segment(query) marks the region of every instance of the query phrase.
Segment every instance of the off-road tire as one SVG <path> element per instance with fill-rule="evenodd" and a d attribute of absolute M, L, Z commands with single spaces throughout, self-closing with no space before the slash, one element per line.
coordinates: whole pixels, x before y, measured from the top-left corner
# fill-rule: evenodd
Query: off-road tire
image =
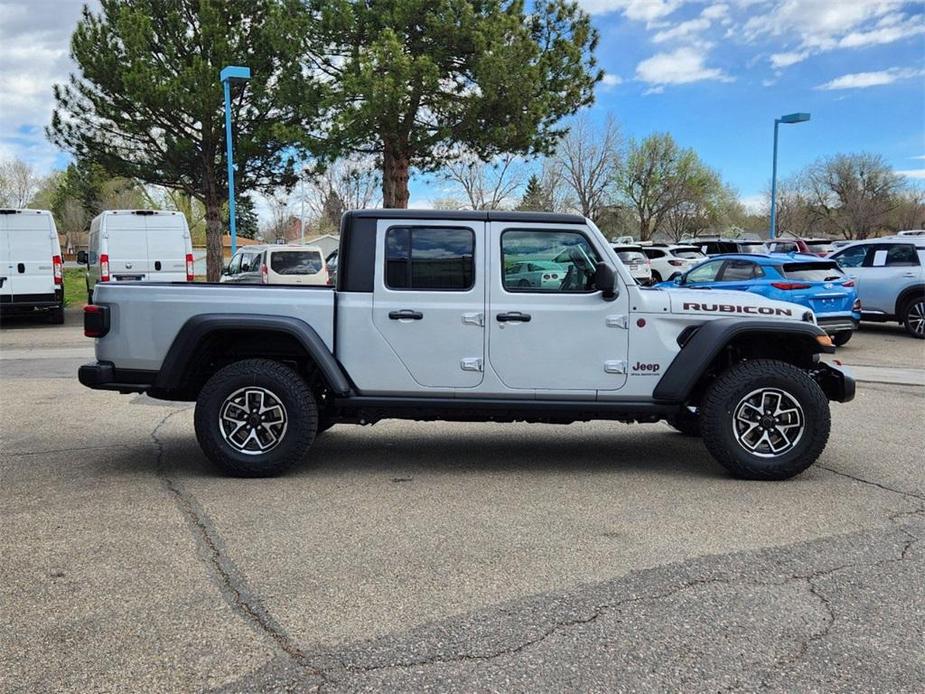
<path fill-rule="evenodd" d="M 699 413 L 693 413 L 688 408 L 684 407 L 675 414 L 667 418 L 666 421 L 670 426 L 686 436 L 697 437 L 701 436 L 700 419 Z"/>
<path fill-rule="evenodd" d="M 902 307 L 901 314 L 903 325 L 908 334 L 918 339 L 925 339 L 925 302 L 925 295 L 915 296 L 905 302 Z"/>
<path fill-rule="evenodd" d="M 843 331 L 835 333 L 832 337 L 832 340 L 835 345 L 839 347 L 843 346 L 849 342 L 853 335 L 853 331 Z"/>
<path fill-rule="evenodd" d="M 717 377 L 707 390 L 699 408 L 703 441 L 711 455 L 735 477 L 756 480 L 784 480 L 799 474 L 815 462 L 827 443 L 831 425 L 828 401 L 819 385 L 804 371 L 788 363 L 764 359 L 742 362 L 731 367 Z M 761 389 L 781 390 L 798 404 L 803 414 L 803 430 L 793 447 L 773 457 L 762 457 L 749 452 L 737 438 L 733 416 L 748 394 Z"/>
<path fill-rule="evenodd" d="M 226 474 L 241 477 L 261 477 L 278 475 L 304 459 L 316 435 L 318 416 L 315 399 L 308 385 L 295 371 L 281 363 L 265 359 L 249 359 L 233 363 L 219 370 L 206 382 L 197 399 L 194 420 L 196 437 L 205 455 Z M 226 441 L 220 423 L 222 409 L 227 399 L 239 390 L 253 386 L 267 391 L 283 406 L 286 425 L 277 445 L 264 453 L 250 454 L 239 451 Z"/>

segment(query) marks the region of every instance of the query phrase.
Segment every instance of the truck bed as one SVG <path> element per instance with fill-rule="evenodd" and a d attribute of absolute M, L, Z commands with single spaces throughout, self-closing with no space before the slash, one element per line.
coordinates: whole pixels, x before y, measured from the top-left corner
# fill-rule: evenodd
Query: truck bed
<path fill-rule="evenodd" d="M 335 293 L 332 288 L 320 286 L 287 286 L 202 283 L 166 283 L 141 282 L 133 283 L 100 283 L 94 290 L 94 303 L 110 307 L 110 333 L 96 340 L 96 357 L 98 361 L 113 363 L 116 368 L 150 371 L 158 371 L 174 339 L 187 320 L 199 314 L 244 314 L 288 317 L 301 319 L 310 325 L 322 339 L 329 350 L 333 351 Z"/>

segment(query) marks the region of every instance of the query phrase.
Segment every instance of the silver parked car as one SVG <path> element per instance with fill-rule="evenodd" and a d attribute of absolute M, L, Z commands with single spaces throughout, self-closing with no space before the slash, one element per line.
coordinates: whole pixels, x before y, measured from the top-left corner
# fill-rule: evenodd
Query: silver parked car
<path fill-rule="evenodd" d="M 925 340 L 925 238 L 905 236 L 881 238 L 854 242 L 836 251 L 829 257 L 839 263 L 849 276 L 856 279 L 858 295 L 862 308 L 862 320 L 879 321 L 899 321 L 911 336 Z"/>

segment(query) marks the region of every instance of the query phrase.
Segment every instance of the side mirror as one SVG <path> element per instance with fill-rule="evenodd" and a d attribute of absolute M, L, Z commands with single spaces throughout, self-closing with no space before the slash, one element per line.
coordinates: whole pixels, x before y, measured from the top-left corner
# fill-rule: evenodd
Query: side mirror
<path fill-rule="evenodd" d="M 594 279 L 595 288 L 601 291 L 603 298 L 607 301 L 612 301 L 616 299 L 618 295 L 617 279 L 615 271 L 611 266 L 604 262 L 600 262 L 596 264 Z"/>
<path fill-rule="evenodd" d="M 679 286 L 683 284 L 685 279 L 685 275 L 676 275 L 674 279 L 674 284 L 679 285 Z"/>
<path fill-rule="evenodd" d="M 76 259 L 77 263 L 79 264 L 88 265 L 88 255 L 86 251 L 82 250 L 77 252 Z"/>

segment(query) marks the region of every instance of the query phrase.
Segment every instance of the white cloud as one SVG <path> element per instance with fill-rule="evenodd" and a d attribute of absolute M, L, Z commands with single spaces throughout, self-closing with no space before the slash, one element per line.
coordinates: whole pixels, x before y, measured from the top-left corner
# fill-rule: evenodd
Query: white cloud
<path fill-rule="evenodd" d="M 606 89 L 610 89 L 622 83 L 623 80 L 618 75 L 611 73 L 605 73 L 601 81 L 602 86 Z"/>
<path fill-rule="evenodd" d="M 833 90 L 866 88 L 891 84 L 899 80 L 923 76 L 925 71 L 905 68 L 891 68 L 887 70 L 845 74 L 815 88 L 822 90 Z"/>
<path fill-rule="evenodd" d="M 0 108 L 0 151 L 6 157 L 19 157 L 32 164 L 43 174 L 51 170 L 59 151 L 45 139 L 42 127 L 50 122 L 54 102 L 51 85 L 66 81 L 69 72 L 75 69 L 68 53 L 70 36 L 80 15 L 82 2 L 59 2 L 55 0 L 18 0 L 0 3 L 0 93 L 2 97 Z"/>
<path fill-rule="evenodd" d="M 925 33 L 925 18 L 917 14 L 906 14 L 903 7 L 910 4 L 905 0 L 776 0 L 768 10 L 751 16 L 741 28 L 741 35 L 748 41 L 783 38 L 788 46 L 787 50 L 772 54 L 770 60 L 773 67 L 782 68 L 802 61 L 814 54 L 839 49 L 848 49 L 880 44 L 887 44 Z"/>
<path fill-rule="evenodd" d="M 720 69 L 706 67 L 704 63 L 707 54 L 706 50 L 685 46 L 670 52 L 659 53 L 639 63 L 636 69 L 636 78 L 654 85 L 677 84 L 682 84 L 707 80 L 731 81 L 733 80 Z"/>
<path fill-rule="evenodd" d="M 612 12 L 621 11 L 628 19 L 650 23 L 654 22 L 668 16 L 684 4 L 685 0 L 580 0 L 582 7 L 592 14 L 603 14 Z"/>
<path fill-rule="evenodd" d="M 776 69 L 784 68 L 802 61 L 809 57 L 809 51 L 800 51 L 798 52 L 776 53 L 771 56 L 770 61 L 773 67 Z"/>
<path fill-rule="evenodd" d="M 896 170 L 895 173 L 899 175 L 907 178 L 916 179 L 925 179 L 925 168 L 921 169 L 903 170 Z"/>
<path fill-rule="evenodd" d="M 660 31 L 654 35 L 652 40 L 656 43 L 660 43 L 671 40 L 679 39 L 683 39 L 708 29 L 711 25 L 710 20 L 702 17 L 682 22 L 669 29 Z"/>
<path fill-rule="evenodd" d="M 761 193 L 738 197 L 739 201 L 743 206 L 748 214 L 759 214 L 765 211 L 768 206 L 768 196 L 762 193 Z"/>
<path fill-rule="evenodd" d="M 725 18 L 728 14 L 729 10 L 729 6 L 722 3 L 707 6 L 701 13 L 701 17 L 712 20 L 717 20 Z"/>

